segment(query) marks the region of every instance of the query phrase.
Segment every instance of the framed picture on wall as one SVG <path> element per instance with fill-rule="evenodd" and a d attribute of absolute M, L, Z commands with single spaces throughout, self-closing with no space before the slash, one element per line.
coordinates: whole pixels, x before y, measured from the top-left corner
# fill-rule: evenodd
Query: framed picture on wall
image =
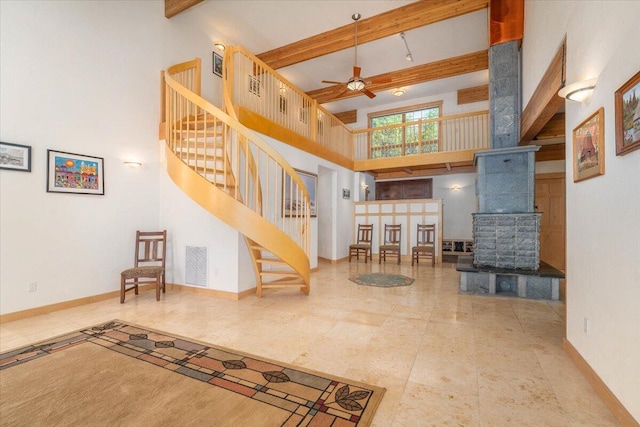
<path fill-rule="evenodd" d="M 223 65 L 223 60 L 222 56 L 215 52 L 213 52 L 213 73 L 218 76 L 222 77 Z"/>
<path fill-rule="evenodd" d="M 296 200 L 295 192 L 292 186 L 291 176 L 284 174 L 282 194 L 283 200 L 283 216 L 298 216 L 299 204 L 299 200 Z M 316 199 L 318 180 L 318 176 L 309 172 L 294 169 L 297 173 L 305 186 L 309 195 L 310 203 L 310 217 L 317 217 L 316 203 Z"/>
<path fill-rule="evenodd" d="M 31 147 L 29 146 L 0 142 L 0 169 L 30 172 L 31 170 Z"/>
<path fill-rule="evenodd" d="M 640 148 L 640 72 L 638 72 L 619 89 L 615 93 L 615 112 L 616 134 L 616 155 L 621 156 Z"/>
<path fill-rule="evenodd" d="M 104 195 L 104 159 L 99 157 L 90 156 L 70 153 L 52 150 L 47 150 L 48 155 L 47 180 L 47 192 L 85 194 Z"/>
<path fill-rule="evenodd" d="M 573 172 L 574 182 L 580 181 L 604 174 L 605 169 L 604 164 L 604 108 L 600 108 L 597 112 L 590 116 L 573 130 Z"/>

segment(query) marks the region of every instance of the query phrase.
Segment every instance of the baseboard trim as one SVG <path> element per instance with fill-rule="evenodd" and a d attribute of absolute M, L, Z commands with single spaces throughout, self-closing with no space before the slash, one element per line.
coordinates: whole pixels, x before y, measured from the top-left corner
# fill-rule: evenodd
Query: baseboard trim
<path fill-rule="evenodd" d="M 318 261 L 324 263 L 332 264 L 334 265 L 348 260 L 348 257 L 346 257 L 334 260 L 326 258 L 318 257 Z"/>
<path fill-rule="evenodd" d="M 66 309 L 120 297 L 120 290 L 106 293 L 53 304 L 0 315 L 0 324 L 54 312 Z M 168 291 L 188 292 L 205 294 L 228 299 L 238 300 L 250 295 L 254 295 L 256 291 L 256 287 L 237 293 L 216 290 L 207 288 L 199 288 L 190 286 L 166 283 Z M 155 284 L 139 285 L 139 292 L 155 291 Z"/>
<path fill-rule="evenodd" d="M 565 338 L 563 340 L 563 349 L 568 355 L 602 400 L 622 426 L 627 427 L 640 427 L 640 425 L 611 391 L 572 344 Z"/>
<path fill-rule="evenodd" d="M 0 315 L 0 323 L 4 323 L 50 313 L 70 308 L 102 301 L 113 298 L 120 298 L 120 290 L 101 294 L 62 302 L 24 310 Z M 143 291 L 152 289 L 155 290 L 155 285 L 139 285 L 139 291 Z"/>
<path fill-rule="evenodd" d="M 238 300 L 250 295 L 255 295 L 256 291 L 255 287 L 236 293 L 227 291 L 223 291 L 207 288 L 203 288 L 191 286 L 182 285 L 178 284 L 169 284 L 168 282 L 167 286 L 169 291 L 187 292 L 210 295 L 227 299 Z"/>

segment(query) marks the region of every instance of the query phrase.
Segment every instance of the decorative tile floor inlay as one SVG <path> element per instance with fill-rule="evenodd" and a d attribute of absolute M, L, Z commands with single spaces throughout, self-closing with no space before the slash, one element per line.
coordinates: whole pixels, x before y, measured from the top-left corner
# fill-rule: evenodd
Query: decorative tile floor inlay
<path fill-rule="evenodd" d="M 328 425 L 353 426 L 368 425 L 385 389 L 376 387 L 367 388 L 365 384 L 342 379 L 329 378 L 278 364 L 222 347 L 210 346 L 115 320 L 101 325 L 92 327 L 36 344 L 0 354 L 0 371 L 37 359 L 73 346 L 91 343 L 175 372 L 280 408 L 292 413 L 286 425 L 308 425 L 317 414 L 323 414 L 323 421 L 332 420 Z M 362 422 L 365 411 L 367 419 Z"/>
<path fill-rule="evenodd" d="M 412 284 L 415 279 L 405 276 L 397 274 L 373 273 L 362 274 L 348 278 L 349 280 L 360 285 L 383 287 L 407 286 Z"/>

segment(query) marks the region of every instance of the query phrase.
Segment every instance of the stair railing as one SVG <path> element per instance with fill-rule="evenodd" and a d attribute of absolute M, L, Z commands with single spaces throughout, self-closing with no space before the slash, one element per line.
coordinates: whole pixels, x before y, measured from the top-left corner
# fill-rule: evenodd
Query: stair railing
<path fill-rule="evenodd" d="M 353 160 L 353 136 L 351 130 L 330 112 L 319 105 L 315 100 L 299 89 L 280 74 L 241 46 L 229 46 L 225 51 L 225 97 L 225 106 L 234 108 L 243 107 L 301 136 L 318 144 L 322 148 L 349 160 Z"/>
<path fill-rule="evenodd" d="M 259 135 L 202 98 L 187 85 L 199 90 L 199 80 L 188 77 L 184 80 L 185 86 L 175 79 L 168 71 L 164 73 L 165 137 L 168 149 L 205 179 L 282 231 L 300 247 L 306 256 L 306 274 L 302 272 L 308 282 L 308 259 L 310 251 L 309 223 L 312 209 L 306 187 L 296 172 L 282 156 L 261 139 Z M 199 68 L 199 62 L 189 66 L 173 66 L 181 75 L 191 69 Z M 253 230 L 248 237 L 267 247 L 269 242 L 260 242 L 260 230 Z M 278 254 L 278 242 L 274 242 L 276 247 L 272 252 L 286 260 L 286 254 Z M 287 244 L 279 244 L 283 249 Z"/>

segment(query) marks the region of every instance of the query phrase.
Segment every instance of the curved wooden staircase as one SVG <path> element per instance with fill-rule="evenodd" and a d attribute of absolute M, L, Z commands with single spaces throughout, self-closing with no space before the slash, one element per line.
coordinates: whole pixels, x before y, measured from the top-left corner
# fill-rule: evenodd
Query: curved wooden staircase
<path fill-rule="evenodd" d="M 191 61 L 173 66 L 163 73 L 163 125 L 160 138 L 166 140 L 166 165 L 168 174 L 183 192 L 212 214 L 244 235 L 253 261 L 257 281 L 256 294 L 262 297 L 262 290 L 271 288 L 294 287 L 308 294 L 310 290 L 309 236 L 310 204 L 306 188 L 293 168 L 256 133 L 242 125 L 237 119 L 219 109 L 200 97 L 201 59 Z M 228 111 L 234 116 L 233 106 L 227 106 Z"/>

